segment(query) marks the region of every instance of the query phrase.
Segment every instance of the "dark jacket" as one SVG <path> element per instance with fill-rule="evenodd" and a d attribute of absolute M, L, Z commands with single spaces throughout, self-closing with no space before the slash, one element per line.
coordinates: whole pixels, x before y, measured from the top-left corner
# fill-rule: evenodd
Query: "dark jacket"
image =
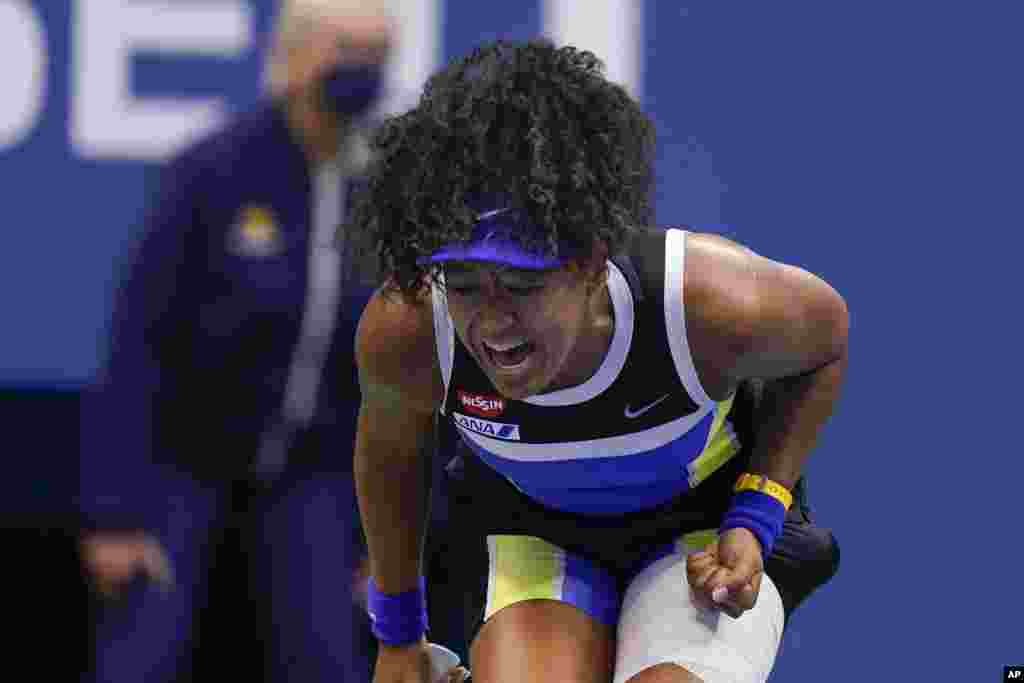
<path fill-rule="evenodd" d="M 280 102 L 266 102 L 191 146 L 167 165 L 145 219 L 144 230 L 116 294 L 110 328 L 109 357 L 96 383 L 83 400 L 82 460 L 83 503 L 99 515 L 133 509 L 128 488 L 140 463 L 170 463 L 202 478 L 223 479 L 243 476 L 270 421 L 278 417 L 304 307 L 312 225 L 313 179 L 302 150 L 288 130 Z M 337 323 L 322 378 L 311 433 L 325 457 L 328 465 L 349 468 L 359 390 L 352 357 L 356 321 L 371 292 L 366 284 L 343 283 Z"/>

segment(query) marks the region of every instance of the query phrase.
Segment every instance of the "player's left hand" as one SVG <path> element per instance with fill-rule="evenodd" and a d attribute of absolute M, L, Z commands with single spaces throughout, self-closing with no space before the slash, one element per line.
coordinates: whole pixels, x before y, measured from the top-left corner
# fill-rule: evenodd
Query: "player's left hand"
<path fill-rule="evenodd" d="M 702 607 L 721 610 L 735 619 L 755 605 L 759 592 L 764 569 L 761 546 L 754 534 L 745 528 L 733 528 L 722 533 L 718 541 L 710 544 L 702 551 L 687 556 L 687 575 L 695 603 Z"/>

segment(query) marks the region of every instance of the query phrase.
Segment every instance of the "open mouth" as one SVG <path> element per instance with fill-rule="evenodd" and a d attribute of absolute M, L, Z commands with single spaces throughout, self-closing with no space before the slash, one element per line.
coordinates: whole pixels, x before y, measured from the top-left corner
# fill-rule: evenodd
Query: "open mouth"
<path fill-rule="evenodd" d="M 509 344 L 491 344 L 487 342 L 481 342 L 491 364 L 502 370 L 516 370 L 522 368 L 527 362 L 531 354 L 536 348 L 534 344 L 526 341 Z"/>

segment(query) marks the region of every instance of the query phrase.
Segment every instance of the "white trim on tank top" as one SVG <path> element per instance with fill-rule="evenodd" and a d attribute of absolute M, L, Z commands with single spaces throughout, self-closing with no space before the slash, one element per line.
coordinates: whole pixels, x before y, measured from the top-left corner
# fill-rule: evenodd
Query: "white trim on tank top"
<path fill-rule="evenodd" d="M 532 443 L 494 438 L 469 430 L 456 423 L 460 433 L 494 456 L 521 462 L 547 462 L 636 456 L 671 444 L 687 434 L 712 413 L 714 404 L 707 404 L 700 407 L 694 412 L 671 421 L 645 430 L 597 439 L 548 443 Z"/>
<path fill-rule="evenodd" d="M 623 274 L 613 262 L 608 261 L 608 290 L 613 305 L 615 320 L 615 329 L 610 347 L 597 372 L 585 382 L 579 385 L 522 399 L 527 403 L 540 406 L 567 406 L 585 402 L 597 396 L 608 388 L 621 373 L 633 338 L 635 317 L 633 295 Z M 443 273 L 438 282 L 432 285 L 435 336 L 438 358 L 444 379 L 446 398 L 453 367 L 454 341 L 454 330 L 443 289 Z M 442 327 L 440 320 L 447 320 L 447 325 Z"/>
<path fill-rule="evenodd" d="M 448 312 L 447 299 L 443 288 L 444 282 L 443 272 L 438 272 L 439 287 L 437 283 L 432 284 L 431 290 L 432 296 L 435 346 L 444 384 L 445 396 L 440 410 L 444 415 L 447 395 L 453 367 L 454 347 L 454 335 L 453 324 Z"/>
<path fill-rule="evenodd" d="M 701 383 L 691 356 L 686 333 L 686 320 L 683 287 L 684 280 L 687 231 L 670 229 L 666 231 L 665 254 L 664 304 L 666 329 L 671 354 L 679 377 L 687 392 L 695 403 L 702 406 L 714 402 L 707 394 Z"/>
<path fill-rule="evenodd" d="M 633 295 L 626 279 L 618 267 L 612 262 L 608 260 L 608 291 L 613 304 L 615 328 L 611 344 L 598 370 L 586 381 L 578 385 L 525 398 L 524 403 L 540 406 L 565 406 L 579 404 L 592 399 L 604 392 L 617 378 L 623 369 L 633 339 L 635 316 Z"/>

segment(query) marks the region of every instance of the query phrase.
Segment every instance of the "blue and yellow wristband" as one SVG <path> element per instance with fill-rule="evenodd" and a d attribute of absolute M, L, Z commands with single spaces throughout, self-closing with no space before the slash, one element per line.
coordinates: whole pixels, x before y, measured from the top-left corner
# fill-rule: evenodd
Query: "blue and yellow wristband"
<path fill-rule="evenodd" d="M 720 533 L 733 528 L 745 528 L 751 531 L 760 543 L 764 558 L 770 554 L 776 540 L 781 533 L 787 512 L 793 501 L 791 492 L 780 484 L 758 474 L 744 473 L 738 479 L 734 487 L 734 495 L 731 506 L 723 519 L 720 529 Z"/>

